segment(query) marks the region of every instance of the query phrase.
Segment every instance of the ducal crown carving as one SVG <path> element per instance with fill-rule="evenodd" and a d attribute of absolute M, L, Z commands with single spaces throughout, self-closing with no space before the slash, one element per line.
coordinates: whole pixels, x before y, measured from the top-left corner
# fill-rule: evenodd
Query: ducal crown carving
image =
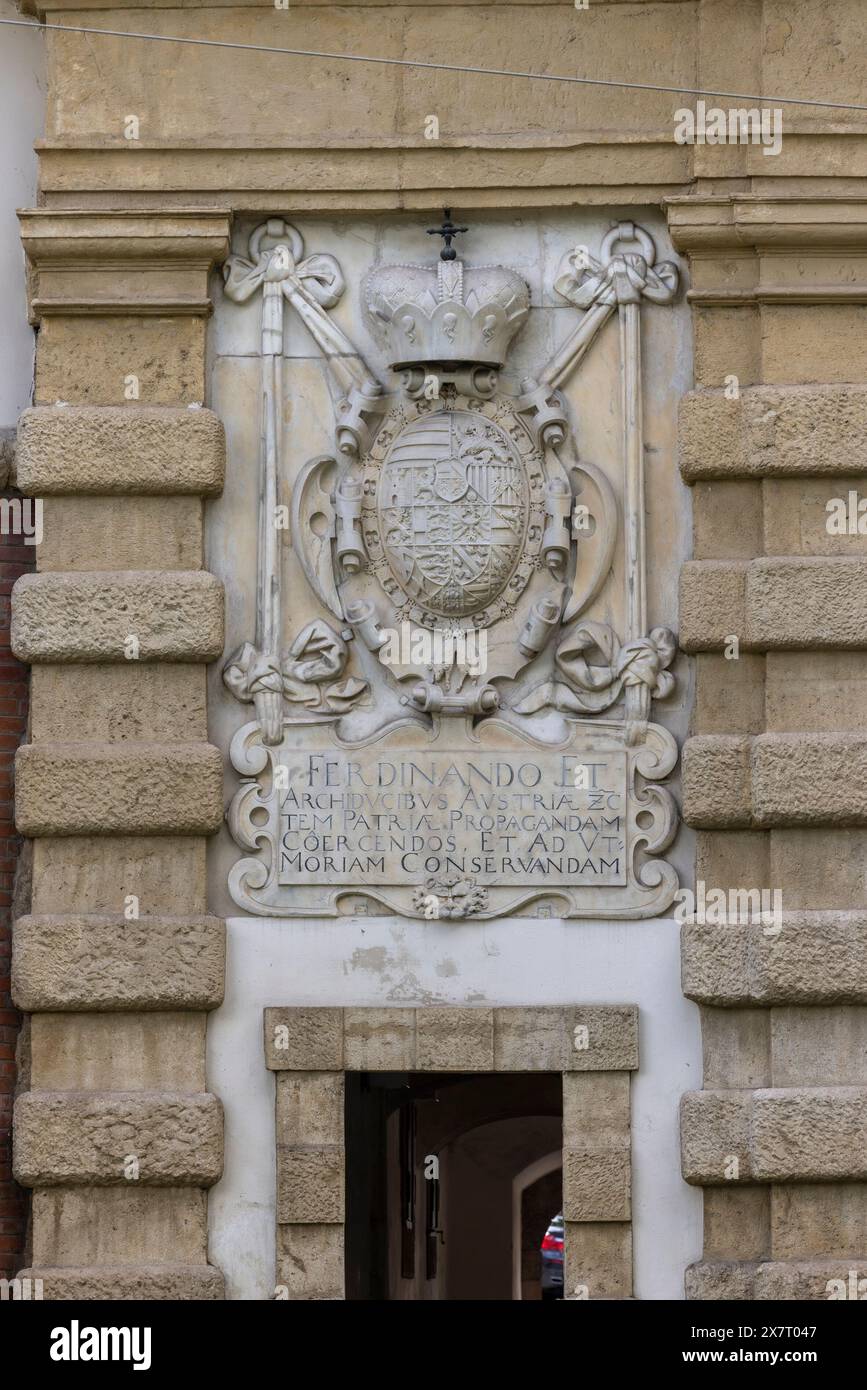
<path fill-rule="evenodd" d="M 440 260 L 435 267 L 418 265 L 394 265 L 379 267 L 367 276 L 362 290 L 364 305 L 374 327 L 384 333 L 391 368 L 401 369 L 423 363 L 464 364 L 501 368 L 506 358 L 509 344 L 529 316 L 530 299 L 528 286 L 516 272 L 503 266 L 469 267 L 458 259 L 448 261 Z"/>

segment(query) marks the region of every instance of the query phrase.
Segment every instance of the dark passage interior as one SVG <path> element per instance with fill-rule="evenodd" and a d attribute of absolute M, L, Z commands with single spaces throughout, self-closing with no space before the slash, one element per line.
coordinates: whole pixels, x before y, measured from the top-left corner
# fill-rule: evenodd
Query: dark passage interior
<path fill-rule="evenodd" d="M 349 1073 L 346 1077 L 346 1297 L 357 1300 L 499 1300 L 557 1298 L 562 1292 L 562 1233 L 557 1226 L 546 1236 L 562 1208 L 562 1085 L 559 1073 L 465 1075 L 461 1074 Z"/>

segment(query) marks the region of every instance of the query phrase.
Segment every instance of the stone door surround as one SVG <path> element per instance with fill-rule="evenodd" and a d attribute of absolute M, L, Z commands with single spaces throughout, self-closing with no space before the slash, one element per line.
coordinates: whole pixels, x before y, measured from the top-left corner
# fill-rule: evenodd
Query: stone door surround
<path fill-rule="evenodd" d="M 344 1298 L 344 1074 L 351 1071 L 463 1073 L 561 1072 L 563 1087 L 563 1198 L 566 1294 L 573 1299 L 632 1297 L 630 1072 L 638 1067 L 638 1008 L 633 1005 L 570 1005 L 553 1007 L 450 1007 L 340 1008 L 268 1007 L 264 1012 L 265 1065 L 276 1073 L 277 1190 L 277 1297 L 299 1301 Z"/>

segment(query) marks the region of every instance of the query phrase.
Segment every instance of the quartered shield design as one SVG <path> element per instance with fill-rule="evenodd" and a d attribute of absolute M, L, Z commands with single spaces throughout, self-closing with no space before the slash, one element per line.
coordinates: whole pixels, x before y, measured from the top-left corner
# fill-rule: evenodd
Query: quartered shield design
<path fill-rule="evenodd" d="M 407 597 L 446 617 L 463 617 L 482 609 L 502 593 L 521 559 L 529 509 L 528 485 L 521 457 L 513 440 L 496 423 L 473 411 L 449 410 L 426 414 L 406 425 L 392 443 L 381 470 L 377 509 L 384 553 L 393 578 Z"/>

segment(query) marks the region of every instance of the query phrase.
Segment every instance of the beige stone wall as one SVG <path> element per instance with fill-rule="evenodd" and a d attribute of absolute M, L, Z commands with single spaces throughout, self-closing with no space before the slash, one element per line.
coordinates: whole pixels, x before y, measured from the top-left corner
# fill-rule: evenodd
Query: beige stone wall
<path fill-rule="evenodd" d="M 20 420 L 18 457 L 21 487 L 44 499 L 46 542 L 39 552 L 39 572 L 15 591 L 12 641 L 17 655 L 32 664 L 31 738 L 16 761 L 17 826 L 35 840 L 32 912 L 15 924 L 13 997 L 30 1015 L 29 1086 L 15 1105 L 15 1172 L 33 1190 L 31 1270 L 52 1298 L 221 1298 L 221 1274 L 207 1263 L 206 1193 L 222 1168 L 222 1108 L 206 1088 L 205 1019 L 224 997 L 224 923 L 206 913 L 205 844 L 222 818 L 222 759 L 207 739 L 205 665 L 223 650 L 223 587 L 203 570 L 202 499 L 220 489 L 224 465 L 223 428 L 201 404 L 207 271 L 227 246 L 226 218 L 59 216 L 34 212 L 22 219 L 40 320 L 36 404 Z M 119 405 L 135 376 L 139 399 Z"/>
<path fill-rule="evenodd" d="M 863 1267 L 867 1256 L 867 1200 L 863 1107 L 867 1104 L 864 839 L 863 775 L 867 624 L 863 536 L 828 534 L 826 503 L 864 486 L 865 358 L 861 327 L 867 290 L 860 282 L 866 226 L 860 204 L 830 197 L 812 201 L 754 197 L 677 201 L 669 209 L 675 242 L 693 258 L 697 346 L 696 389 L 681 406 L 681 472 L 694 493 L 694 558 L 681 572 L 681 645 L 696 656 L 696 703 L 683 761 L 685 819 L 698 830 L 696 874 L 711 889 L 779 888 L 783 899 L 781 923 L 689 924 L 683 932 L 683 989 L 702 1006 L 706 1089 L 684 1096 L 682 1109 L 683 1172 L 705 1190 L 705 1258 L 687 1272 L 687 1295 L 699 1298 L 828 1298 L 828 1281 Z M 725 376 L 742 373 L 737 397 L 723 388 Z M 733 255 L 742 270 L 738 292 L 731 288 Z"/>
<path fill-rule="evenodd" d="M 46 541 L 39 571 L 15 595 L 15 650 L 33 664 L 33 728 L 18 769 L 18 824 L 35 839 L 33 905 L 15 933 L 15 997 L 31 1014 L 32 1072 L 19 1104 L 17 1172 L 33 1189 L 32 1263 L 50 1297 L 217 1297 L 221 1280 L 207 1262 L 205 1192 L 220 1173 L 219 1103 L 205 1091 L 203 1015 L 222 998 L 222 924 L 207 915 L 205 844 L 222 816 L 219 754 L 208 744 L 204 667 L 221 652 L 220 590 L 202 569 L 202 499 L 220 491 L 221 428 L 205 407 L 208 271 L 225 256 L 232 213 L 373 215 L 384 212 L 663 204 L 691 274 L 696 390 L 682 406 L 682 472 L 695 500 L 695 558 L 683 571 L 681 641 L 696 663 L 695 733 L 684 754 L 685 817 L 698 830 L 696 875 L 714 887 L 781 886 L 786 913 L 779 937 L 737 926 L 684 931 L 684 988 L 704 1009 L 707 1088 L 684 1102 L 684 1176 L 706 1189 L 705 1258 L 687 1277 L 690 1297 L 823 1297 L 828 1275 L 867 1265 L 867 1174 L 863 1171 L 865 948 L 863 665 L 864 541 L 824 533 L 823 502 L 863 480 L 867 131 L 858 114 L 787 106 L 782 153 L 769 159 L 758 146 L 688 148 L 672 141 L 677 95 L 423 72 L 52 32 L 39 206 L 21 219 L 38 341 L 34 409 L 22 419 L 19 481 L 46 499 Z M 220 5 L 65 0 L 51 22 L 473 64 L 582 72 L 636 82 L 866 102 L 862 0 L 595 0 L 587 12 L 525 0 L 480 4 Z M 333 1206 L 299 1229 L 305 1241 L 337 1224 Z M 424 139 L 426 115 L 440 117 L 440 140 Z M 722 655 L 729 634 L 741 638 L 737 662 Z M 123 136 L 128 115 L 140 118 L 140 139 Z M 333 1236 L 322 1237 L 335 1271 L 340 1257 Z M 728 377 L 739 378 L 739 401 L 722 394 Z M 336 1062 L 307 1061 L 311 1071 L 340 1070 Z"/>

